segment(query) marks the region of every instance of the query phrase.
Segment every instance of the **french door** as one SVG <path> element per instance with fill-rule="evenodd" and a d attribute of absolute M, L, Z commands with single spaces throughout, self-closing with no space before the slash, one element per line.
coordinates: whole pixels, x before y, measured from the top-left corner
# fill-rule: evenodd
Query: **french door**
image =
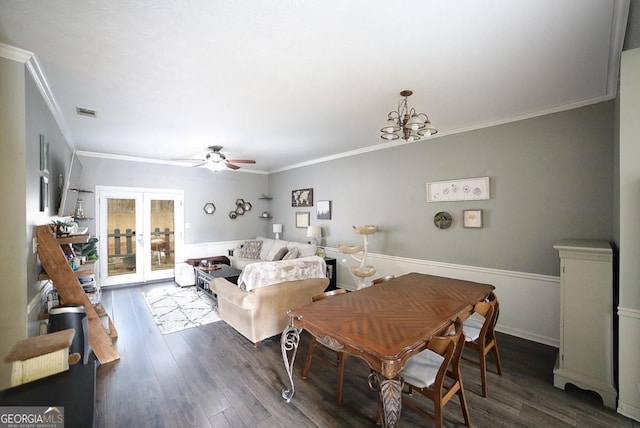
<path fill-rule="evenodd" d="M 99 258 L 101 278 L 101 285 L 106 286 L 119 284 L 143 282 L 174 277 L 175 262 L 180 259 L 183 246 L 183 226 L 184 220 L 183 191 L 175 190 L 124 188 L 96 186 L 97 211 L 97 227 L 99 238 Z"/>

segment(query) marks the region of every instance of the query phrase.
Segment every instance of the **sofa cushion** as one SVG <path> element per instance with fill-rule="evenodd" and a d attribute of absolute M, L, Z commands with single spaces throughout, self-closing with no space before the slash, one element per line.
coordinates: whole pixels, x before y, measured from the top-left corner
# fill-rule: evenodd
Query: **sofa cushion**
<path fill-rule="evenodd" d="M 274 242 L 270 249 L 263 260 L 268 261 L 272 261 L 276 260 L 276 256 L 280 251 L 280 250 L 284 248 L 288 251 L 288 246 L 289 242 L 287 241 L 278 240 L 274 240 Z M 280 260 L 284 255 L 286 252 L 281 255 Z"/>
<path fill-rule="evenodd" d="M 295 248 L 288 249 L 288 251 L 282 259 L 283 261 L 286 260 L 290 260 L 295 259 L 300 257 L 300 254 L 298 249 L 294 247 Z"/>
<path fill-rule="evenodd" d="M 282 247 L 275 255 L 272 260 L 273 261 L 278 261 L 282 260 L 285 255 L 287 254 L 288 250 L 288 248 L 286 247 Z"/>
<path fill-rule="evenodd" d="M 292 248 L 297 248 L 301 257 L 307 257 L 311 256 L 316 255 L 317 249 L 317 245 L 313 244 L 294 242 L 289 242 L 288 247 L 291 251 Z"/>
<path fill-rule="evenodd" d="M 260 259 L 260 250 L 261 252 L 263 242 L 259 240 L 253 240 L 251 241 L 246 241 L 239 252 L 239 257 L 253 259 Z"/>
<path fill-rule="evenodd" d="M 262 241 L 262 247 L 260 251 L 260 254 L 258 258 L 262 260 L 271 260 L 267 258 L 270 251 L 272 247 L 276 241 L 275 239 L 268 238 L 260 236 L 256 236 L 256 240 Z"/>

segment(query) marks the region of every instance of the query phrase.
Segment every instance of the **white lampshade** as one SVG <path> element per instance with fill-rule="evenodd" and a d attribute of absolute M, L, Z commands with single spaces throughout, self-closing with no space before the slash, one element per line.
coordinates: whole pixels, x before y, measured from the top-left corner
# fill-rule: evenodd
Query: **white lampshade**
<path fill-rule="evenodd" d="M 405 127 L 415 131 L 419 129 L 424 127 L 424 120 L 419 117 L 419 116 L 414 114 L 407 122 L 405 126 Z"/>
<path fill-rule="evenodd" d="M 418 134 L 422 136 L 431 136 L 437 133 L 438 131 L 431 122 L 427 121 L 424 128 L 418 131 Z"/>
<path fill-rule="evenodd" d="M 282 233 L 283 229 L 283 225 L 281 224 L 273 224 L 273 233 Z"/>
<path fill-rule="evenodd" d="M 322 236 L 322 228 L 319 226 L 308 226 L 306 236 L 310 238 L 321 238 Z"/>
<path fill-rule="evenodd" d="M 400 126 L 397 123 L 397 122 L 392 119 L 389 119 L 381 130 L 382 132 L 387 133 L 392 133 L 396 131 L 400 130 Z"/>
<path fill-rule="evenodd" d="M 393 133 L 383 133 L 381 136 L 382 139 L 389 140 L 394 140 L 399 138 L 399 136 L 397 134 Z"/>

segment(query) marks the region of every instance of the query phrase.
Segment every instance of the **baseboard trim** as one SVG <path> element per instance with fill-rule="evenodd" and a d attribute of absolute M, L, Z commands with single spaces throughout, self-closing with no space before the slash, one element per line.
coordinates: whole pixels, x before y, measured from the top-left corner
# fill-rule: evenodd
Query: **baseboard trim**
<path fill-rule="evenodd" d="M 619 400 L 618 405 L 617 412 L 622 415 L 640 422 L 640 408 L 623 402 Z"/>

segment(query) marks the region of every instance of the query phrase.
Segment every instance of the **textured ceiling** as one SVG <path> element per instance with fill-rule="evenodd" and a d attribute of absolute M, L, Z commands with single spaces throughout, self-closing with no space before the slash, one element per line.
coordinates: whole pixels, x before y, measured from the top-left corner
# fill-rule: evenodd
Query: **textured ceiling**
<path fill-rule="evenodd" d="M 98 1 L 0 0 L 0 42 L 33 52 L 56 103 L 56 116 L 72 146 L 83 151 L 168 160 L 199 157 L 206 146 L 222 145 L 228 157 L 256 159 L 257 163 L 242 168 L 270 171 L 317 159 L 398 144 L 382 142 L 378 134 L 389 111 L 396 109 L 400 90 L 413 89 L 410 106 L 427 113 L 442 135 L 597 102 L 615 96 L 617 74 L 628 5 L 628 0 L 486 0 L 359 1 L 329 0 L 318 1 L 122 0 Z M 98 110 L 97 119 L 76 115 L 76 106 Z"/>

